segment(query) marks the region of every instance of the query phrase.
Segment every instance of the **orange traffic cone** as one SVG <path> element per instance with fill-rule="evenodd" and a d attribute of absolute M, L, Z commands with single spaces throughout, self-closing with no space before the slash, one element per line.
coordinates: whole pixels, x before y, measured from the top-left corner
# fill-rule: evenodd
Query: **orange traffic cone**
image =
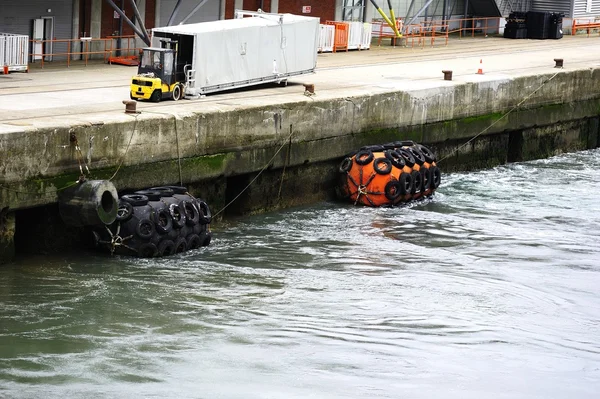
<path fill-rule="evenodd" d="M 480 59 L 480 63 L 479 68 L 477 72 L 477 74 L 484 74 L 483 69 L 482 59 Z"/>

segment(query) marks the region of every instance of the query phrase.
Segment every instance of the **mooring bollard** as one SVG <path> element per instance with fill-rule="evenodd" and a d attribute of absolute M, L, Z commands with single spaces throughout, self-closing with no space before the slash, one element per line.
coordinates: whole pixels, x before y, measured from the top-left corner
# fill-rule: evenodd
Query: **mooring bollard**
<path fill-rule="evenodd" d="M 557 58 L 554 59 L 555 63 L 555 68 L 563 68 L 563 59 Z"/>
<path fill-rule="evenodd" d="M 123 104 L 125 104 L 125 113 L 137 113 L 136 108 L 136 106 L 137 102 L 132 100 L 122 100 Z"/>
<path fill-rule="evenodd" d="M 444 70 L 442 71 L 444 75 L 444 80 L 452 81 L 452 71 L 450 70 Z"/>

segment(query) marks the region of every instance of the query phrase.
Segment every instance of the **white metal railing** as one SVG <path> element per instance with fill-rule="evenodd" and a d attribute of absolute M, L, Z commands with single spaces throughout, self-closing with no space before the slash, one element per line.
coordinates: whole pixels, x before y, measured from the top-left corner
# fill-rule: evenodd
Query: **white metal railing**
<path fill-rule="evenodd" d="M 28 70 L 28 59 L 29 37 L 26 35 L 19 35 L 7 33 L 0 33 L 0 71 L 6 66 L 9 71 L 24 71 Z"/>

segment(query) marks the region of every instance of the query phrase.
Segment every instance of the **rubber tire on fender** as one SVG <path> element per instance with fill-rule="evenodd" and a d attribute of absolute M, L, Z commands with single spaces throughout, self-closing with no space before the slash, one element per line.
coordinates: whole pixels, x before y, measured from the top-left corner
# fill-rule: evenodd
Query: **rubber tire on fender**
<path fill-rule="evenodd" d="M 163 196 L 161 192 L 156 190 L 151 190 L 148 189 L 144 190 L 140 190 L 135 192 L 134 194 L 141 195 L 143 195 L 147 197 L 149 201 L 159 201 L 162 196 Z"/>
<path fill-rule="evenodd" d="M 434 166 L 431 168 L 432 182 L 432 189 L 437 189 L 441 183 L 441 171 L 438 166 Z"/>
<path fill-rule="evenodd" d="M 173 222 L 173 226 L 176 228 L 180 228 L 184 226 L 186 224 L 186 220 L 185 213 L 180 209 L 179 205 L 175 204 L 171 204 L 170 206 L 169 204 L 169 212 Z"/>
<path fill-rule="evenodd" d="M 366 165 L 372 162 L 374 156 L 373 155 L 372 151 L 367 149 L 368 150 L 361 150 L 356 153 L 354 159 L 355 157 L 355 162 L 359 165 Z"/>
<path fill-rule="evenodd" d="M 199 211 L 200 218 L 199 221 L 202 224 L 210 224 L 212 220 L 212 215 L 210 209 L 208 205 L 205 201 L 200 200 L 196 200 L 196 204 Z"/>
<path fill-rule="evenodd" d="M 121 201 L 120 199 L 118 206 L 116 220 L 122 222 L 124 222 L 130 219 L 134 212 L 132 204 L 126 201 Z"/>
<path fill-rule="evenodd" d="M 200 248 L 202 243 L 199 235 L 195 234 L 189 234 L 186 239 L 187 243 L 187 249 L 190 250 L 194 250 Z"/>
<path fill-rule="evenodd" d="M 156 257 L 158 254 L 158 249 L 156 245 L 152 243 L 145 243 L 141 244 L 137 251 L 137 255 L 140 257 L 145 258 L 149 258 Z"/>
<path fill-rule="evenodd" d="M 146 240 L 152 238 L 156 230 L 154 224 L 148 218 L 140 219 L 136 226 L 135 231 L 136 235 L 141 238 Z"/>
<path fill-rule="evenodd" d="M 149 200 L 145 195 L 133 194 L 129 194 L 131 195 L 124 195 L 119 198 L 135 207 L 136 206 L 142 206 L 147 205 L 147 204 Z"/>
<path fill-rule="evenodd" d="M 170 232 L 173 228 L 173 221 L 171 217 L 170 212 L 165 208 L 163 208 L 154 213 L 154 220 L 156 231 L 160 234 L 166 234 Z"/>
<path fill-rule="evenodd" d="M 431 188 L 431 173 L 430 169 L 422 167 L 420 170 L 421 175 L 422 179 L 422 191 L 425 191 Z"/>
<path fill-rule="evenodd" d="M 373 162 L 373 169 L 374 169 L 376 173 L 383 175 L 389 174 L 391 172 L 392 168 L 392 164 L 390 160 L 384 157 L 379 157 L 381 158 L 376 158 Z M 382 164 L 385 166 L 381 167 L 381 165 Z"/>
<path fill-rule="evenodd" d="M 148 189 L 149 190 L 153 192 L 159 192 L 161 195 L 161 197 L 169 197 L 173 196 L 174 192 L 174 190 L 169 187 L 153 187 Z"/>
<path fill-rule="evenodd" d="M 430 164 L 436 160 L 436 158 L 432 151 L 428 148 L 423 145 L 419 144 L 416 144 L 415 147 L 422 153 L 424 157 L 426 162 Z"/>
<path fill-rule="evenodd" d="M 413 183 L 411 186 L 411 194 L 413 194 L 418 193 L 422 191 L 422 179 L 421 175 L 419 171 L 415 171 L 411 172 L 411 178 Z"/>
<path fill-rule="evenodd" d="M 411 192 L 413 188 L 413 182 L 412 175 L 408 173 L 404 172 L 402 173 L 401 173 L 399 181 L 401 185 L 400 190 L 401 195 L 405 195 L 411 193 Z"/>
<path fill-rule="evenodd" d="M 162 257 L 163 256 L 169 256 L 173 254 L 174 254 L 175 248 L 175 243 L 171 240 L 162 240 L 158 245 L 158 256 Z"/>
<path fill-rule="evenodd" d="M 185 238 L 183 237 L 179 237 L 175 242 L 175 246 L 174 253 L 182 253 L 186 251 L 187 249 L 187 242 Z"/>
<path fill-rule="evenodd" d="M 205 232 L 207 231 L 203 232 L 199 235 L 201 240 L 201 246 L 207 246 L 210 244 L 212 237 L 212 233 L 210 232 Z"/>
<path fill-rule="evenodd" d="M 401 193 L 400 194 L 401 184 L 398 180 L 390 180 L 385 186 L 384 193 L 385 191 L 385 196 L 388 200 L 393 201 L 400 197 Z"/>
<path fill-rule="evenodd" d="M 384 154 L 386 158 L 390 160 L 393 166 L 399 169 L 401 169 L 406 165 L 406 161 L 405 160 L 399 152 L 395 150 L 386 150 Z"/>
<path fill-rule="evenodd" d="M 166 189 L 164 188 L 170 189 L 172 190 L 174 194 L 186 194 L 188 191 L 186 187 L 182 186 L 164 186 L 160 187 L 157 188 L 161 189 Z"/>
<path fill-rule="evenodd" d="M 199 223 L 200 217 L 199 211 L 192 201 L 184 200 L 179 203 L 180 210 L 182 209 L 186 218 L 186 224 L 189 226 L 193 226 Z"/>
<path fill-rule="evenodd" d="M 339 172 L 342 173 L 346 173 L 350 171 L 353 165 L 353 163 L 352 158 L 347 157 L 343 159 L 339 167 Z"/>
<path fill-rule="evenodd" d="M 407 150 L 403 148 L 402 148 L 395 150 L 404 158 L 406 166 L 413 167 L 416 161 L 415 160 L 411 153 Z"/>
<path fill-rule="evenodd" d="M 172 95 L 172 99 L 175 101 L 177 101 L 181 99 L 182 97 L 182 90 L 181 85 L 176 85 L 173 89 Z"/>
<path fill-rule="evenodd" d="M 424 162 L 425 164 L 425 157 L 423 154 L 418 148 L 414 147 L 408 147 L 407 149 L 411 154 L 415 160 L 415 162 L 419 165 L 423 165 Z"/>

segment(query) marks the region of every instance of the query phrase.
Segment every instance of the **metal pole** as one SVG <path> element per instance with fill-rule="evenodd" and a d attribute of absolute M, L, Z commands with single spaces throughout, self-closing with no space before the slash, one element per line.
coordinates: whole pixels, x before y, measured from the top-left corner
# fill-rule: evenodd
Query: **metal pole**
<path fill-rule="evenodd" d="M 404 29 L 406 29 L 406 27 L 414 22 L 420 15 L 423 11 L 427 9 L 429 5 L 434 1 L 432 0 L 427 0 L 427 1 L 423 6 L 411 19 L 408 23 L 404 25 Z"/>
<path fill-rule="evenodd" d="M 191 17 L 197 12 L 197 10 L 201 8 L 207 1 L 208 0 L 202 0 L 188 15 L 187 17 L 182 20 L 179 24 L 183 24 Z"/>
<path fill-rule="evenodd" d="M 114 0 L 106 0 L 121 17 L 124 21 L 130 25 L 136 34 L 149 46 L 152 44 L 146 39 L 144 35 L 132 22 L 124 13 L 113 1 Z"/>
<path fill-rule="evenodd" d="M 376 0 L 370 0 L 373 5 L 377 10 L 386 22 L 393 30 L 397 38 L 403 36 L 398 31 L 396 26 L 388 17 L 378 5 L 375 1 Z"/>
<path fill-rule="evenodd" d="M 180 5 L 182 0 L 178 0 L 176 4 L 168 21 L 166 26 L 171 26 L 179 10 Z"/>
<path fill-rule="evenodd" d="M 146 29 L 145 26 L 144 22 L 139 12 L 139 10 L 135 1 L 136 0 L 130 0 L 135 16 L 140 26 L 140 29 L 142 33 L 143 33 L 146 40 L 144 40 L 150 42 L 150 39 Z"/>

